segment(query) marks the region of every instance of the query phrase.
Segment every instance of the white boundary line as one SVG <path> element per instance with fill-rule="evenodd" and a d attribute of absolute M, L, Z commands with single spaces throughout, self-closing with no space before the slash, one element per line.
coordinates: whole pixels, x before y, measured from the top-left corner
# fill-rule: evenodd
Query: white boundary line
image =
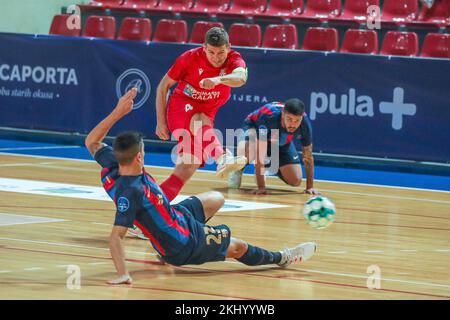
<path fill-rule="evenodd" d="M 410 187 L 394 186 L 387 185 L 371 184 L 351 182 L 336 181 L 330 180 L 325 180 L 315 179 L 315 181 L 322 182 L 339 184 L 343 184 L 363 186 L 380 187 L 385 188 L 411 190 L 425 191 L 442 193 L 446 193 L 450 194 L 450 191 L 433 189 L 414 188 Z M 35 158 L 52 159 L 56 159 L 70 161 L 91 162 L 95 162 L 95 160 L 91 160 L 72 158 L 68 158 L 48 156 L 29 155 L 17 153 L 0 152 L 0 155 L 5 155 L 22 156 Z M 152 165 L 145 165 L 148 167 L 158 168 L 165 169 L 173 169 L 173 167 L 162 166 Z M 204 172 L 209 173 L 214 172 L 209 170 L 199 169 L 198 172 Z M 266 178 L 273 179 L 279 179 L 276 177 L 269 176 Z M 251 174 L 243 174 L 249 176 L 254 176 Z M 218 180 L 210 180 L 216 182 Z M 209 179 L 205 181 L 210 181 Z"/>
<path fill-rule="evenodd" d="M 441 200 L 423 199 L 425 198 L 407 197 L 395 196 L 375 194 L 371 193 L 362 193 L 358 192 L 346 191 L 327 189 L 320 189 L 323 191 L 335 193 L 366 196 L 386 198 L 395 199 L 399 199 L 415 201 L 428 202 L 437 203 L 450 204 L 450 201 Z M 71 171 L 97 172 L 100 171 L 96 169 L 82 168 L 76 168 L 60 166 L 58 165 L 38 163 L 36 164 L 30 163 L 29 166 L 60 169 Z M 194 177 L 190 180 L 198 181 L 202 181 L 218 183 L 227 183 L 225 182 L 212 179 L 200 178 L 196 178 Z M 288 186 L 270 186 L 271 188 L 280 189 L 284 189 L 288 188 L 291 190 L 292 188 Z M 152 174 L 152 176 L 157 177 L 166 177 L 166 175 L 156 174 Z M 162 168 L 166 169 L 169 167 L 153 166 L 148 166 L 146 167 L 158 168 Z M 349 183 L 341 182 L 344 184 L 351 184 L 358 185 L 355 183 Z M 340 182 L 331 182 L 337 184 L 342 183 Z M 420 190 L 418 189 L 408 188 L 414 190 Z M 269 178 L 278 179 L 275 177 L 271 177 Z M 251 184 L 242 184 L 246 186 Z M 433 191 L 431 190 L 424 190 L 427 191 Z M 443 191 L 436 191 L 439 192 L 445 192 Z M 212 172 L 208 171 L 204 170 L 206 172 Z M 323 180 L 315 180 L 317 181 L 321 181 Z M 329 182 L 331 181 L 323 181 L 325 182 Z"/>

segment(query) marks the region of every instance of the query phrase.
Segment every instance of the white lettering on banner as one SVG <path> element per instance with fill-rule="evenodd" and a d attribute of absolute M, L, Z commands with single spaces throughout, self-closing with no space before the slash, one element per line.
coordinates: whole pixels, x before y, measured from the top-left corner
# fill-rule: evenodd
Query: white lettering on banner
<path fill-rule="evenodd" d="M 253 103 L 268 103 L 268 101 L 267 97 L 263 96 L 247 94 L 242 94 L 238 95 L 236 94 L 232 94 L 232 100 L 235 101 Z"/>
<path fill-rule="evenodd" d="M 75 69 L 71 68 L 34 66 L 34 67 L 27 65 L 14 65 L 2 64 L 0 67 L 0 80 L 5 81 L 27 82 L 31 79 L 35 83 L 39 84 L 41 83 L 65 85 L 78 85 L 78 78 Z"/>
<path fill-rule="evenodd" d="M 342 94 L 338 100 L 337 95 L 334 93 L 327 94 L 323 92 L 311 92 L 310 101 L 310 111 L 309 115 L 311 120 L 315 120 L 318 114 L 323 114 L 328 111 L 330 114 L 334 115 L 366 117 L 374 117 L 374 101 L 370 96 L 364 95 L 357 96 L 355 88 L 350 88 L 348 94 Z M 392 128 L 395 130 L 400 130 L 403 126 L 403 115 L 414 116 L 417 108 L 415 104 L 409 103 L 404 103 L 404 89 L 399 87 L 394 88 L 393 98 L 393 102 L 389 102 L 383 101 L 379 103 L 379 112 L 383 114 L 392 114 Z"/>

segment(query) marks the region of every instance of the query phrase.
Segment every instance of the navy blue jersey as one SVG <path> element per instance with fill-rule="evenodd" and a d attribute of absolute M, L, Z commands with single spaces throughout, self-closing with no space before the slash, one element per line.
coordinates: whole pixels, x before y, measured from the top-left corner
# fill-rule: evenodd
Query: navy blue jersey
<path fill-rule="evenodd" d="M 305 112 L 303 118 L 303 119 L 299 127 L 292 133 L 286 131 L 281 124 L 281 116 L 284 104 L 280 102 L 272 102 L 265 105 L 251 113 L 247 117 L 244 121 L 244 130 L 255 128 L 259 139 L 262 133 L 269 138 L 271 142 L 278 141 L 280 147 L 290 144 L 295 139 L 299 139 L 303 147 L 308 146 L 312 143 L 312 128 L 310 120 Z M 271 131 L 278 128 L 279 136 L 273 131 Z"/>
<path fill-rule="evenodd" d="M 199 226 L 194 217 L 187 211 L 176 206 L 172 206 L 160 187 L 150 175 L 144 169 L 143 174 L 132 176 L 120 176 L 119 167 L 111 147 L 105 146 L 96 152 L 95 159 L 103 168 L 101 172 L 101 178 L 104 188 L 116 205 L 116 213 L 114 225 L 128 227 L 137 225 L 150 240 L 155 250 L 163 257 L 180 256 L 188 256 L 194 248 L 192 244 L 196 241 L 196 232 Z"/>

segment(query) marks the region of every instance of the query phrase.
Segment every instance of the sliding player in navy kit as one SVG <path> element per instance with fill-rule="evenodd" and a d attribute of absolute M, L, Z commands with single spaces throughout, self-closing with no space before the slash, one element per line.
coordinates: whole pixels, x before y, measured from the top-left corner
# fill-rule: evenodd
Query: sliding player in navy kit
<path fill-rule="evenodd" d="M 264 161 L 267 154 L 273 161 L 278 146 L 279 150 L 278 156 L 279 162 L 275 172 L 283 181 L 292 186 L 300 186 L 302 179 L 302 170 L 298 153 L 294 143 L 294 139 L 299 139 L 302 145 L 302 159 L 305 166 L 306 178 L 306 184 L 305 193 L 316 195 L 320 193 L 313 188 L 314 162 L 312 151 L 312 128 L 311 123 L 305 112 L 305 106 L 301 100 L 294 98 L 288 100 L 284 103 L 278 102 L 271 102 L 256 110 L 246 117 L 243 127 L 245 139 L 238 143 L 238 154 L 247 156 L 249 163 L 255 160 L 255 173 L 258 189 L 252 192 L 256 194 L 267 194 L 265 183 L 265 168 L 269 165 Z M 244 169 L 230 173 L 229 179 L 229 188 L 240 188 L 242 176 Z"/>
<path fill-rule="evenodd" d="M 225 225 L 212 227 L 205 224 L 224 204 L 224 199 L 221 193 L 213 191 L 191 197 L 173 206 L 169 203 L 178 194 L 171 189 L 170 178 L 160 185 L 144 170 L 144 146 L 142 135 L 136 132 L 127 132 L 117 135 L 112 148 L 103 143 L 105 137 L 114 124 L 131 111 L 137 90 L 133 88 L 122 97 L 113 111 L 90 132 L 86 138 L 85 143 L 90 153 L 103 168 L 101 175 L 103 187 L 115 203 L 117 211 L 110 238 L 110 252 L 119 277 L 107 283 L 112 284 L 129 284 L 133 281 L 127 270 L 122 242 L 129 228 L 136 226 L 148 237 L 153 247 L 164 262 L 174 265 L 199 264 L 215 261 L 222 261 L 228 258 L 234 258 L 247 265 L 277 264 L 284 267 L 294 262 L 306 261 L 315 254 L 317 244 L 309 242 L 277 252 L 272 252 L 249 244 L 232 236 L 229 227 Z"/>

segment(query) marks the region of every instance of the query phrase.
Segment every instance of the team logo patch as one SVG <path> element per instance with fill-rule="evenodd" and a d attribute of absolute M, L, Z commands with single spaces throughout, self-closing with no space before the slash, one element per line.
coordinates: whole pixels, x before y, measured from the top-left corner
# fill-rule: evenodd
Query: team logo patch
<path fill-rule="evenodd" d="M 203 72 L 203 69 L 201 68 L 199 68 L 199 74 L 200 76 Z"/>
<path fill-rule="evenodd" d="M 125 197 L 120 197 L 117 202 L 117 208 L 119 212 L 123 213 L 128 210 L 129 206 L 129 200 Z"/>
<path fill-rule="evenodd" d="M 185 107 L 185 112 L 190 112 L 188 111 L 193 110 L 193 106 L 189 104 L 186 104 Z"/>

